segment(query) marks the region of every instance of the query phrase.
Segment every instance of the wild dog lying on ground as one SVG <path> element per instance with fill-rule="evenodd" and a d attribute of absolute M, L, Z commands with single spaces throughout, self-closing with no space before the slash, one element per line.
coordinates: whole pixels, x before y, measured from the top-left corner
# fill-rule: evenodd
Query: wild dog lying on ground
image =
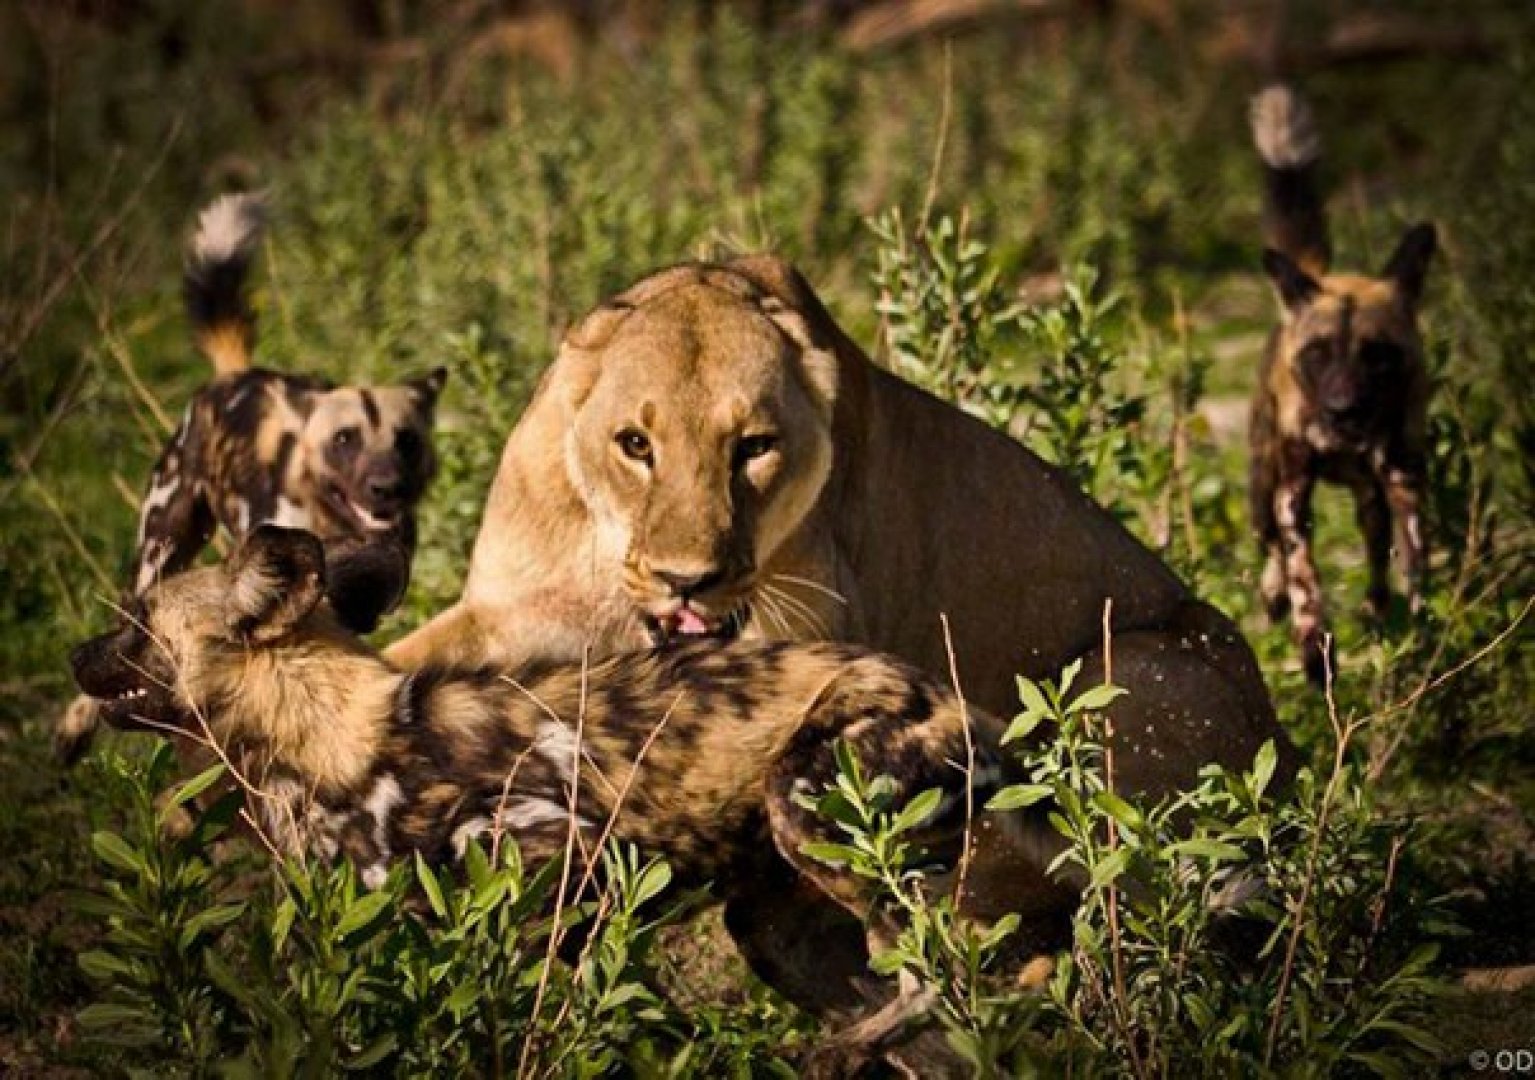
<path fill-rule="evenodd" d="M 574 828 L 578 852 L 596 847 L 611 820 L 614 836 L 666 857 L 684 882 L 713 884 L 744 952 L 768 981 L 812 1011 L 833 1008 L 818 939 L 794 921 L 777 921 L 784 895 L 808 890 L 857 918 L 841 922 L 839 932 L 888 942 L 892 932 L 863 879 L 805 856 L 802 844 L 841 835 L 794 799 L 823 789 L 836 775 L 834 744 L 845 739 L 871 774 L 892 776 L 902 801 L 933 787 L 945 796 L 916 837 L 946 890 L 968 831 L 973 841 L 960 908 L 982 922 L 1020 912 L 1016 962 L 1064 945 L 1076 890 L 1044 873 L 1060 844 L 1037 810 L 965 817 L 1014 776 L 999 743 L 1002 726 L 984 711 L 968 711 L 948 685 L 893 658 L 846 644 L 690 641 L 594 664 L 396 669 L 340 624 L 326 601 L 326 565 L 320 542 L 304 532 L 263 525 L 225 565 L 196 569 L 151 585 L 119 628 L 78 648 L 72 657 L 77 680 L 113 724 L 209 732 L 263 797 L 255 801 L 267 833 L 284 848 L 354 859 L 366 882 L 377 883 L 391 861 L 417 852 L 439 862 L 460 857 L 469 839 L 504 829 L 533 863 L 561 855 Z M 1169 783 L 1193 783 L 1199 764 L 1189 745 L 1216 746 L 1193 717 L 1185 724 L 1118 731 L 1119 775 L 1129 789 L 1160 791 Z M 844 1067 L 900 1038 L 902 1021 L 921 1009 L 919 993 L 869 1001 L 882 1007 L 839 1036 L 822 1059 Z M 1277 732 L 1272 725 L 1220 741 L 1250 755 Z"/>
<path fill-rule="evenodd" d="M 255 195 L 221 197 L 202 213 L 184 278 L 185 301 L 197 344 L 214 366 L 216 378 L 197 393 L 155 467 L 141 509 L 131 591 L 139 594 L 159 578 L 185 570 L 209 542 L 218 525 L 237 539 L 265 521 L 306 528 L 333 544 L 394 546 L 400 549 L 408 566 L 415 544 L 414 512 L 435 470 L 432 437 L 435 404 L 446 377 L 445 369 L 393 387 L 338 387 L 313 376 L 284 374 L 251 366 L 256 324 L 244 292 L 248 271 L 264 226 L 265 206 Z M 78 700 L 63 717 L 54 739 L 62 757 L 72 759 L 85 749 L 96 722 L 86 703 Z M 380 596 L 351 613 L 356 628 L 369 631 L 400 594 Z"/>
<path fill-rule="evenodd" d="M 1379 277 L 1330 273 L 1331 248 L 1322 201 L 1314 178 L 1319 139 L 1308 106 L 1292 90 L 1274 86 L 1253 99 L 1252 133 L 1265 170 L 1265 266 L 1282 304 L 1281 322 L 1268 342 L 1252 407 L 1250 496 L 1255 527 L 1268 555 L 1260 586 L 1271 617 L 1277 621 L 1290 612 L 1307 674 L 1318 683 L 1324 678 L 1324 604 L 1312 552 L 1311 497 L 1318 480 L 1347 485 L 1352 490 L 1370 564 L 1369 609 L 1377 619 L 1387 612 L 1391 595 L 1388 581 L 1394 519 L 1396 547 L 1412 608 L 1418 608 L 1426 556 L 1422 507 L 1426 478 L 1426 414 L 1429 389 L 1417 319 L 1425 276 L 1437 242 L 1434 226 L 1420 223 L 1407 231 Z"/>

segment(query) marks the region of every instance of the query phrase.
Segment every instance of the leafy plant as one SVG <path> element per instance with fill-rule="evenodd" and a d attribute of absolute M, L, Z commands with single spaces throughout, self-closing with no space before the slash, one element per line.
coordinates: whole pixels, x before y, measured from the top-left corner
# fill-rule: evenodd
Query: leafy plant
<path fill-rule="evenodd" d="M 940 807 L 942 790 L 926 789 L 901 806 L 894 804 L 899 789 L 893 778 L 883 775 L 868 777 L 852 748 L 841 740 L 835 746 L 838 775 L 822 794 L 796 794 L 796 801 L 828 819 L 847 837 L 844 842 L 808 842 L 803 853 L 831 865 L 844 868 L 872 883 L 885 917 L 891 919 L 897 931 L 871 959 L 871 968 L 880 975 L 906 977 L 935 992 L 936 1014 L 952 1047 L 982 1076 L 1012 1075 L 1014 1070 L 1003 1065 L 1023 1060 L 1030 1031 L 1028 998 L 1003 982 L 985 979 L 1019 922 L 1017 915 L 1006 916 L 985 928 L 961 917 L 950 895 L 933 896 L 920 866 L 924 852 L 911 839 Z"/>
<path fill-rule="evenodd" d="M 223 770 L 212 768 L 156 804 L 155 790 L 174 763 L 169 745 L 158 741 L 144 762 L 116 755 L 108 760 L 130 810 L 126 833 L 98 832 L 93 841 L 107 880 L 79 902 L 108 927 L 98 948 L 81 955 L 81 967 L 102 986 L 102 996 L 79 1017 L 88 1035 L 169 1067 L 204 1073 L 215 1064 L 233 1076 L 326 1075 L 339 1071 L 414 1076 L 476 1074 L 590 1077 L 638 1066 L 676 1077 L 771 1070 L 796 1019 L 790 1012 L 761 1010 L 754 1025 L 737 1027 L 735 1015 L 708 1014 L 714 1053 L 698 1053 L 691 1043 L 698 1029 L 654 990 L 650 954 L 657 932 L 683 909 L 664 896 L 671 878 L 668 866 L 617 844 L 602 851 L 599 889 L 576 902 L 558 903 L 559 863 L 529 873 L 509 837 L 488 852 L 471 842 L 458 872 L 442 872 L 417 859 L 400 861 L 384 881 L 365 888 L 350 863 L 226 858 L 211 846 L 235 844 L 228 832 L 240 794 L 220 798 L 179 838 L 165 835 L 166 821 L 219 781 Z"/>
<path fill-rule="evenodd" d="M 1431 973 L 1435 947 L 1404 945 L 1419 927 L 1393 910 L 1396 863 L 1407 832 L 1377 818 L 1356 772 L 1343 766 L 1323 783 L 1303 769 L 1292 793 L 1275 794 L 1278 757 L 1272 743 L 1260 750 L 1251 770 L 1235 774 L 1209 765 L 1194 788 L 1152 804 L 1116 792 L 1102 711 L 1124 692 L 1108 684 L 1072 692 L 1081 667 L 1073 663 L 1057 681 L 1018 680 L 1023 706 L 1005 739 L 1024 748 L 1019 759 L 1028 780 L 1000 790 L 987 806 L 988 812 L 1041 808 L 1065 845 L 1046 872 L 1082 890 L 1069 951 L 1058 957 L 1047 995 L 1031 997 L 1010 986 L 998 965 L 1015 916 L 981 928 L 959 917 L 948 894 L 934 895 L 914 866 L 920 857 L 909 839 L 939 804 L 936 789 L 896 806 L 892 777 L 869 777 L 845 743 L 838 746 L 838 776 L 823 792 L 800 799 L 838 827 L 846 841 L 806 843 L 805 853 L 866 878 L 899 928 L 889 948 L 870 961 L 876 973 L 909 977 L 934 994 L 936 1017 L 952 1044 L 981 1075 L 1015 1075 L 1031 1062 L 1086 1069 L 1091 1075 L 1176 1076 L 1327 1074 L 1348 1066 L 1392 1076 L 1409 1060 L 1429 1060 L 1439 1047 L 1423 1023 L 1440 985 Z"/>

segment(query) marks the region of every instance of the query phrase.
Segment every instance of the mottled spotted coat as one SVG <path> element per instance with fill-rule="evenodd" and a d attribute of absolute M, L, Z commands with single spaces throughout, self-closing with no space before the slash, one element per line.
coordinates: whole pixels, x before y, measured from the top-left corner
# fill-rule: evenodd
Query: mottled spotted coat
<path fill-rule="evenodd" d="M 159 576 L 188 567 L 220 525 L 237 539 L 265 521 L 308 529 L 326 540 L 387 538 L 400 541 L 408 553 L 414 548 L 414 511 L 435 469 L 431 443 L 434 406 L 446 376 L 444 369 L 396 387 L 337 387 L 319 378 L 268 371 L 251 366 L 256 324 L 244 294 L 247 271 L 265 220 L 264 204 L 252 195 L 220 198 L 202 214 L 184 280 L 185 301 L 196 340 L 215 368 L 216 378 L 195 396 L 155 468 L 141 510 L 133 591 L 140 592 Z"/>
<path fill-rule="evenodd" d="M 865 935 L 891 932 L 862 879 L 805 856 L 805 841 L 842 837 L 795 796 L 822 791 L 836 777 L 835 743 L 846 739 L 870 774 L 893 777 L 899 803 L 935 787 L 944 797 L 917 836 L 941 888 L 958 860 L 970 821 L 975 841 L 961 906 L 982 920 L 1021 910 L 1025 926 L 1014 939 L 1023 956 L 1064 944 L 1075 892 L 1044 873 L 1058 846 L 1046 824 L 1026 812 L 987 814 L 984 803 L 1009 776 L 996 719 L 965 709 L 949 686 L 894 659 L 846 644 L 692 641 L 582 667 L 397 671 L 342 625 L 322 598 L 327 575 L 322 545 L 308 533 L 262 525 L 224 566 L 199 568 L 159 581 L 138 598 L 122 627 L 75 650 L 75 678 L 115 726 L 207 732 L 263 796 L 251 802 L 267 835 L 282 849 L 352 859 L 375 885 L 394 861 L 417 853 L 438 864 L 458 859 L 471 839 L 513 838 L 534 865 L 567 850 L 584 865 L 607 833 L 664 856 L 684 883 L 711 886 L 727 906 L 726 923 L 760 973 L 808 1008 L 852 1007 L 832 971 L 844 963 L 866 972 Z M 802 955 L 807 916 L 821 920 L 814 955 Z M 877 1043 L 898 1025 L 883 1020 L 858 1038 Z M 888 1005 L 899 1019 L 910 1002 L 899 997 Z"/>
<path fill-rule="evenodd" d="M 1308 106 L 1288 88 L 1274 87 L 1254 98 L 1251 124 L 1265 173 L 1265 267 L 1281 300 L 1281 320 L 1267 345 L 1252 406 L 1250 497 L 1255 528 L 1268 556 L 1260 584 L 1271 618 L 1290 616 L 1308 676 L 1320 683 L 1326 670 L 1324 602 L 1312 550 L 1311 498 L 1319 480 L 1345 485 L 1352 490 L 1370 564 L 1369 608 L 1379 619 L 1391 601 L 1388 579 L 1393 539 L 1414 610 L 1419 603 L 1426 558 L 1422 505 L 1426 479 L 1425 431 L 1428 388 L 1416 315 L 1437 234 L 1430 224 L 1408 230 L 1379 278 L 1330 272 L 1331 246 L 1315 173 L 1319 141 Z"/>
<path fill-rule="evenodd" d="M 413 551 L 415 539 L 414 510 L 434 470 L 430 441 L 434 404 L 443 381 L 440 373 L 394 388 L 336 388 L 320 379 L 253 368 L 221 376 L 198 392 L 157 464 L 141 512 L 133 591 L 141 592 L 159 577 L 185 569 L 206 545 L 217 525 L 239 539 L 257 525 L 268 522 L 307 529 L 327 540 L 388 538 Z"/>
<path fill-rule="evenodd" d="M 248 270 L 265 222 L 265 206 L 258 197 L 245 195 L 220 198 L 202 213 L 183 282 L 186 306 L 198 346 L 215 368 L 215 378 L 195 395 L 154 469 L 141 507 L 131 592 L 138 595 L 160 578 L 190 567 L 220 526 L 236 540 L 266 521 L 308 529 L 333 546 L 370 549 L 373 558 L 404 562 L 407 575 L 392 592 L 359 598 L 349 617 L 353 628 L 368 631 L 402 595 L 415 545 L 415 510 L 436 468 L 431 443 L 435 404 L 445 379 L 444 370 L 392 387 L 338 387 L 313 376 L 283 374 L 251 366 L 256 324 L 244 291 Z M 84 699 L 75 701 L 55 725 L 54 742 L 59 758 L 72 762 L 85 750 L 97 725 L 94 711 Z"/>

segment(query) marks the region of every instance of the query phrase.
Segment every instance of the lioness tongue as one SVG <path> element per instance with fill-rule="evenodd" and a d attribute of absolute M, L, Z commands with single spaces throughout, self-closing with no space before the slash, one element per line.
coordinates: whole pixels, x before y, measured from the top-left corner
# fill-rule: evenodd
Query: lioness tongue
<path fill-rule="evenodd" d="M 684 606 L 676 614 L 676 633 L 683 635 L 705 635 L 710 632 L 710 628 L 704 619 L 696 612 Z"/>

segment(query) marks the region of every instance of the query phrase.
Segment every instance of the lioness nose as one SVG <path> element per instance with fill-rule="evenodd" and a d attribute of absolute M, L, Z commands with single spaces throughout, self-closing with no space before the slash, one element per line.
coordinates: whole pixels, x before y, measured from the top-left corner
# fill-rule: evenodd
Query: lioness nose
<path fill-rule="evenodd" d="M 720 583 L 724 577 L 724 571 L 718 568 L 711 568 L 701 573 L 682 573 L 658 570 L 653 571 L 655 577 L 669 586 L 674 594 L 685 599 L 707 590 Z"/>

